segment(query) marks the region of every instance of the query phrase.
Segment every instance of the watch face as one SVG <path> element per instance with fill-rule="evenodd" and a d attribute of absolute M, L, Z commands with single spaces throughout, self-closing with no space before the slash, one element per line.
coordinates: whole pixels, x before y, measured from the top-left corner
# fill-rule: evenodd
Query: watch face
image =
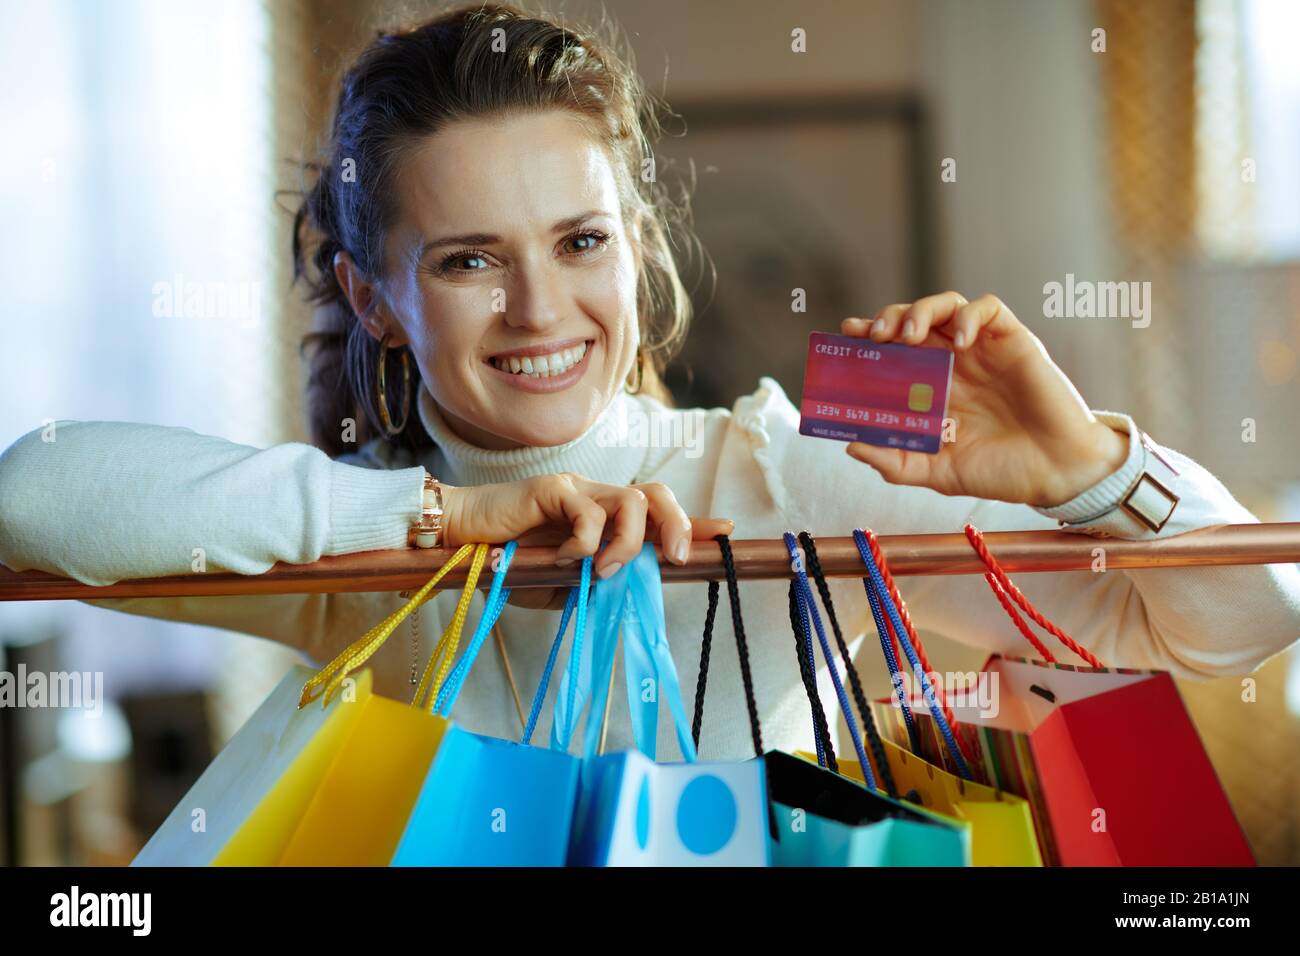
<path fill-rule="evenodd" d="M 1159 532 L 1172 514 L 1179 500 L 1178 496 L 1148 472 L 1144 472 L 1137 483 L 1121 503 L 1123 508 L 1154 532 Z"/>

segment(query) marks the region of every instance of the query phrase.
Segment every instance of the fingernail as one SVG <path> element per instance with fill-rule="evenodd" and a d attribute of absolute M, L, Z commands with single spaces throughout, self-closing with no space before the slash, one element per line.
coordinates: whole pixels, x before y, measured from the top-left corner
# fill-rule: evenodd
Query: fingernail
<path fill-rule="evenodd" d="M 910 338 L 915 330 L 915 325 L 912 319 L 907 319 L 902 327 L 901 338 Z"/>
<path fill-rule="evenodd" d="M 574 564 L 576 559 L 572 558 L 561 558 L 556 560 L 556 565 L 560 567 L 566 567 Z"/>
<path fill-rule="evenodd" d="M 870 331 L 873 333 L 883 333 L 885 327 L 885 323 L 883 319 L 877 319 L 872 325 Z"/>
<path fill-rule="evenodd" d="M 622 566 L 622 562 L 614 562 L 598 571 L 598 578 L 607 579 L 619 570 Z"/>
<path fill-rule="evenodd" d="M 687 540 L 683 538 L 677 542 L 673 549 L 672 556 L 677 563 L 685 563 L 688 556 L 688 544 Z"/>
<path fill-rule="evenodd" d="M 959 349 L 965 346 L 966 338 L 964 331 L 959 330 L 954 337 L 954 346 Z"/>

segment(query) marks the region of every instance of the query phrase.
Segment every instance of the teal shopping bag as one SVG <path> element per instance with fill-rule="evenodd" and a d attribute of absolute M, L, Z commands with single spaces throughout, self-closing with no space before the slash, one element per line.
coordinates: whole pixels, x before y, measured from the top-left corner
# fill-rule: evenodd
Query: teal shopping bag
<path fill-rule="evenodd" d="M 788 754 L 772 751 L 763 756 L 772 812 L 772 863 L 778 866 L 967 866 L 971 860 L 969 827 L 952 822 L 903 799 L 894 784 L 868 702 L 852 667 L 846 671 L 868 736 L 865 745 L 808 582 L 807 570 L 812 569 L 842 657 L 848 662 L 847 648 L 816 555 L 815 544 L 807 531 L 798 536 L 805 550 L 801 555 L 793 533 L 784 534 L 795 575 L 789 586 L 790 619 L 794 633 L 797 661 L 810 702 L 819 766 Z M 825 657 L 866 784 L 839 775 L 827 719 L 817 690 L 813 631 Z"/>
<path fill-rule="evenodd" d="M 598 756 L 599 722 L 588 717 L 580 784 L 571 837 L 569 863 L 586 866 L 658 865 L 762 866 L 768 863 L 766 787 L 762 762 L 698 762 L 666 633 L 661 580 L 654 545 L 646 544 L 637 558 L 607 580 L 598 582 L 591 602 L 592 640 L 572 663 L 557 697 L 553 744 L 566 749 L 586 697 L 593 714 L 603 713 L 621 625 L 628 704 L 637 751 Z M 685 762 L 668 764 L 654 762 L 660 702 L 668 706 Z"/>
<path fill-rule="evenodd" d="M 548 665 L 522 743 L 471 733 L 455 726 L 449 728 L 433 761 L 392 860 L 394 866 L 560 866 L 565 865 L 581 761 L 562 750 L 528 746 L 555 658 L 571 617 L 576 617 L 574 641 L 582 641 L 592 560 L 589 556 L 582 564 L 582 583 L 570 591 Z M 484 613 L 471 642 L 436 698 L 435 709 L 444 716 L 449 715 L 470 667 L 510 593 L 500 587 L 514 550 L 512 541 L 501 557 Z"/>

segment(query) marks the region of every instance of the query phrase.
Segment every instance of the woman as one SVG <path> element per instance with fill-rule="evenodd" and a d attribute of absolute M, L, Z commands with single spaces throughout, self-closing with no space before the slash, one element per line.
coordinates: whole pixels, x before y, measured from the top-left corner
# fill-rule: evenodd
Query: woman
<path fill-rule="evenodd" d="M 412 30 L 380 35 L 344 75 L 327 155 L 297 221 L 293 246 L 300 273 L 334 325 L 313 337 L 313 447 L 294 443 L 260 451 L 180 429 L 121 423 L 59 423 L 54 441 L 26 435 L 0 459 L 0 560 L 14 569 L 39 568 L 98 584 L 129 577 L 189 573 L 199 548 L 209 567 L 257 574 L 275 563 L 405 545 L 429 473 L 444 483 L 445 542 L 558 541 L 561 564 L 593 554 L 602 577 L 636 555 L 647 533 L 658 536 L 668 560 L 684 562 L 692 542 L 723 532 L 773 538 L 790 529 L 835 536 L 866 526 L 885 534 L 1058 527 L 1126 538 L 1164 537 L 1207 525 L 1255 520 L 1212 475 L 1180 454 L 1145 442 L 1127 415 L 1091 412 L 1036 339 L 998 299 L 947 292 L 843 321 L 842 334 L 954 351 L 950 412 L 958 438 L 933 457 L 799 436 L 797 411 L 772 378 L 728 409 L 672 409 L 658 376 L 685 332 L 689 307 L 670 252 L 671 212 L 658 185 L 641 175 L 656 125 L 632 71 L 597 41 L 501 5 L 452 12 Z M 1300 629 L 1300 583 L 1291 565 L 1024 576 L 1023 590 L 1106 664 L 1160 667 L 1188 677 L 1245 674 L 1292 642 Z M 335 594 L 92 601 L 104 607 L 265 635 L 323 661 L 398 606 L 393 594 Z M 767 746 L 806 750 L 813 744 L 808 707 L 792 651 L 784 586 L 764 581 L 741 586 Z M 910 580 L 905 591 L 921 626 L 984 649 L 1021 651 L 1020 638 L 979 576 Z M 499 625 L 522 694 L 536 686 L 557 621 L 556 594 L 517 591 Z M 744 757 L 751 746 L 734 647 L 716 641 L 704 757 Z M 481 654 L 454 716 L 469 729 L 510 738 L 520 721 L 500 656 Z M 457 599 L 445 592 L 423 608 L 416 648 L 398 635 L 371 661 L 381 693 L 404 696 Z M 668 633 L 685 684 L 696 672 L 705 588 L 670 589 Z M 872 627 L 859 582 L 833 582 L 839 615 L 851 638 Z M 629 746 L 627 715 L 613 708 L 608 746 Z M 1144 509 L 1119 506 L 1135 483 L 1147 492 Z M 377 437 L 350 444 L 359 416 Z M 1171 513 L 1155 487 L 1144 473 L 1178 496 Z M 656 435 L 690 436 L 672 447 L 647 440 Z M 677 744 L 665 726 L 660 736 L 672 758 Z"/>

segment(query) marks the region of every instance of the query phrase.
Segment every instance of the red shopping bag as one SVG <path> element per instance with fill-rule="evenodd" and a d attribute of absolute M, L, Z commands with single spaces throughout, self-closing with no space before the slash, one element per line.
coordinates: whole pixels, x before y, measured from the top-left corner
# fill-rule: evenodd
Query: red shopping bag
<path fill-rule="evenodd" d="M 979 675 L 992 706 L 950 700 L 953 728 L 972 778 L 1026 798 L 1033 810 L 1045 863 L 1076 866 L 1253 866 L 1253 855 L 1170 674 L 1158 671 L 1108 668 L 1042 616 L 1008 578 L 984 544 L 979 532 L 968 524 L 967 535 L 987 567 L 985 578 L 1020 630 L 1046 659 L 1037 661 L 994 655 Z M 887 736 L 926 759 L 955 771 L 951 747 L 946 747 L 937 722 L 924 705 L 912 707 L 910 732 L 895 699 L 873 705 Z M 1057 663 L 1011 603 L 1090 663 L 1082 667 Z M 878 549 L 872 547 L 886 592 L 900 602 Z M 901 630 L 912 632 L 911 621 L 901 614 Z"/>

